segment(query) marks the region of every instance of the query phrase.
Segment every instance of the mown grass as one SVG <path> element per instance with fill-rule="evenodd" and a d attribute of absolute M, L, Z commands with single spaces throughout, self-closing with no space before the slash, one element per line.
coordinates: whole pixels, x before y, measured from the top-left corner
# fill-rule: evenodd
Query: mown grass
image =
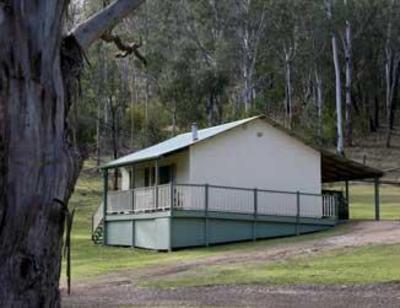
<path fill-rule="evenodd" d="M 311 284 L 361 284 L 391 282 L 400 282 L 400 245 L 388 245 L 372 246 L 354 249 L 343 249 L 312 257 L 303 256 L 287 260 L 270 263 L 236 264 L 201 267 L 182 273 L 172 274 L 165 278 L 154 280 L 149 280 L 142 282 L 142 286 L 161 287 L 178 287 L 238 284 L 248 284 L 252 283 L 263 284 L 283 284 L 288 285 Z"/>
<path fill-rule="evenodd" d="M 351 219 L 374 219 L 375 215 L 374 189 L 373 185 L 350 185 L 350 215 Z M 380 213 L 381 219 L 394 220 L 400 220 L 400 187 L 389 186 L 383 184 L 380 188 L 380 205 L 381 209 Z"/>
<path fill-rule="evenodd" d="M 106 247 L 99 245 L 94 245 L 91 241 L 91 216 L 100 203 L 101 197 L 101 185 L 100 176 L 93 172 L 92 176 L 85 172 L 80 177 L 75 191 L 71 199 L 70 206 L 76 208 L 76 212 L 72 235 L 72 276 L 74 280 L 91 280 L 100 275 L 125 270 L 132 270 L 171 263 L 178 263 L 238 251 L 258 251 L 279 245 L 315 239 L 319 239 L 346 232 L 347 226 L 343 225 L 328 231 L 296 237 L 217 246 L 208 248 L 200 248 L 183 250 L 172 253 L 162 253 L 145 250 L 128 248 Z M 284 283 L 291 281 L 295 283 L 321 283 L 390 281 L 398 277 L 400 265 L 394 256 L 400 252 L 398 246 L 367 247 L 364 249 L 340 251 L 322 257 L 296 260 L 260 265 L 242 265 L 229 267 L 223 266 L 200 268 L 199 272 L 189 273 L 187 277 L 173 277 L 177 285 L 184 285 L 193 280 L 193 285 L 202 285 L 212 283 L 249 283 L 253 282 Z M 373 218 L 373 202 L 369 203 L 371 186 L 367 187 L 361 187 L 352 188 L 352 218 Z M 382 201 L 388 204 L 393 204 L 394 210 L 388 211 L 389 206 L 382 206 L 382 217 L 394 217 L 399 216 L 395 205 L 400 194 L 394 190 L 382 190 Z M 157 282 L 149 282 L 150 285 L 157 286 L 171 285 L 169 280 Z M 365 273 L 360 277 L 358 270 Z M 94 166 L 86 164 L 86 168 Z M 395 270 L 390 271 L 389 267 Z"/>

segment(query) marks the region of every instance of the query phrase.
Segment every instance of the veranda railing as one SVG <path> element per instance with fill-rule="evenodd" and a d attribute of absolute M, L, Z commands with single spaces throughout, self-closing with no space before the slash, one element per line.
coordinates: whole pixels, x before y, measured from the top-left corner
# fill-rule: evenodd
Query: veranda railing
<path fill-rule="evenodd" d="M 170 184 L 138 188 L 129 190 L 109 192 L 107 202 L 107 213 L 130 213 L 165 210 L 171 209 L 194 210 L 216 212 L 228 212 L 258 215 L 290 216 L 315 218 L 328 217 L 336 217 L 337 213 L 338 201 L 336 196 L 328 194 L 318 194 L 299 192 L 271 190 L 212 185 L 186 184 Z"/>

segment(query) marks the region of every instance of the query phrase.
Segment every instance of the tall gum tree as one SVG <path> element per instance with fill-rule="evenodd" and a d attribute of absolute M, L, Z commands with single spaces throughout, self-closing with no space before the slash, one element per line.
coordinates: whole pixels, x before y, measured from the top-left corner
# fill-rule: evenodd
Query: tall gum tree
<path fill-rule="evenodd" d="M 76 82 L 83 65 L 82 54 L 107 31 L 136 9 L 145 0 L 117 0 L 75 28 L 68 35 L 63 33 L 66 13 L 70 0 L 0 0 L 0 220 L 0 307 L 56 307 L 60 305 L 59 281 L 64 220 L 66 216 L 67 205 L 81 167 L 81 152 L 70 143 L 70 129 L 68 125 L 68 111 L 77 91 Z"/>
<path fill-rule="evenodd" d="M 338 53 L 337 39 L 336 34 L 332 28 L 331 30 L 331 34 L 332 56 L 334 65 L 335 73 L 335 89 L 336 101 L 337 131 L 337 153 L 344 156 L 344 141 L 343 137 L 342 116 L 342 97 L 341 88 L 342 88 L 339 58 Z M 327 17 L 330 24 L 332 23 L 332 0 L 325 0 L 325 4 Z"/>

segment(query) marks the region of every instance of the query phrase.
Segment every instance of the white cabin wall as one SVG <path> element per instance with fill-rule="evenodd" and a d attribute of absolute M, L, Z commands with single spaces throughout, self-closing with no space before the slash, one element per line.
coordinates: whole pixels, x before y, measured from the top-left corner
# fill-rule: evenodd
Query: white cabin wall
<path fill-rule="evenodd" d="M 121 177 L 121 190 L 129 190 L 130 188 L 130 178 L 128 169 L 124 167 L 122 167 L 121 169 L 120 167 Z"/>
<path fill-rule="evenodd" d="M 290 191 L 297 191 L 321 194 L 321 160 L 320 153 L 260 119 L 236 128 L 194 145 L 190 149 L 190 183 L 209 184 L 250 188 Z M 285 196 L 271 195 L 267 199 L 279 198 L 279 202 L 269 202 L 277 205 L 267 205 L 279 207 L 288 206 L 293 207 L 295 198 L 289 195 Z M 314 207 L 313 214 L 318 216 L 321 211 L 321 201 L 319 197 L 303 199 L 303 207 Z"/>
<path fill-rule="evenodd" d="M 190 180 L 190 156 L 189 151 L 188 149 L 184 151 L 176 154 L 172 156 L 172 160 L 176 167 L 175 172 L 175 179 L 176 183 L 188 183 Z"/>
<path fill-rule="evenodd" d="M 190 178 L 192 183 L 206 183 L 220 185 L 295 191 L 299 190 L 304 192 L 321 193 L 321 162 L 320 153 L 302 143 L 296 139 L 277 129 L 262 120 L 257 120 L 233 129 L 227 133 L 221 134 L 192 146 L 190 150 Z"/>

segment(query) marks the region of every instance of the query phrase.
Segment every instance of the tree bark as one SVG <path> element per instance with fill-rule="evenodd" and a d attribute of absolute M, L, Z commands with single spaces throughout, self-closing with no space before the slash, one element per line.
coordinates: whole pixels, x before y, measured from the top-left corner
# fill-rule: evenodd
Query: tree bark
<path fill-rule="evenodd" d="M 379 128 L 380 126 L 380 120 L 379 103 L 379 99 L 377 95 L 374 98 L 374 127 L 376 132 Z"/>
<path fill-rule="evenodd" d="M 78 81 L 82 66 L 82 48 L 87 49 L 93 41 L 123 17 L 134 9 L 142 1 L 120 0 L 111 5 L 125 4 L 124 12 L 106 9 L 78 28 L 77 37 L 72 34 L 63 39 L 63 32 L 66 12 L 69 0 L 11 0 L 0 2 L 0 185 L 0 307 L 56 307 L 60 305 L 59 280 L 61 264 L 62 237 L 67 209 L 67 204 L 81 168 L 82 157 L 79 150 L 71 145 L 71 131 L 67 121 L 71 103 L 76 98 Z"/>
<path fill-rule="evenodd" d="M 101 118 L 101 108 L 100 104 L 101 100 L 99 99 L 97 102 L 97 104 L 96 109 L 97 107 L 96 114 L 96 166 L 100 166 L 101 162 Z"/>
<path fill-rule="evenodd" d="M 242 36 L 241 38 L 242 54 L 242 74 L 244 85 L 242 96 L 244 106 L 247 113 L 252 105 L 252 90 L 253 88 L 251 66 L 250 68 L 251 59 L 249 43 L 249 35 L 248 26 L 246 22 L 241 32 Z"/>
<path fill-rule="evenodd" d="M 71 94 L 75 68 L 79 72 L 80 59 L 78 46 L 73 39 L 62 40 L 63 23 L 68 1 L 41 0 L 43 1 L 15 1 L 8 4 L 0 4 L 0 9 L 3 16 L 0 27 L 0 181 L 0 307 L 48 307 L 59 306 L 60 302 L 58 283 L 60 273 L 62 238 L 66 207 L 81 166 L 81 157 L 78 152 L 71 144 L 69 129 L 66 119 L 72 97 Z"/>
<path fill-rule="evenodd" d="M 118 158 L 119 154 L 119 120 L 118 105 L 114 104 L 113 103 L 113 97 L 114 96 L 110 95 L 108 101 L 109 105 L 109 109 L 111 112 L 111 135 L 113 154 L 113 158 L 114 160 Z M 114 190 L 118 190 L 118 168 L 114 168 L 113 188 Z"/>
<path fill-rule="evenodd" d="M 352 121 L 351 117 L 352 109 L 352 94 L 351 90 L 352 84 L 352 45 L 351 26 L 350 21 L 346 20 L 345 36 L 344 41 L 345 68 L 346 74 L 345 73 L 346 78 L 345 85 L 345 142 L 347 146 L 352 146 Z M 345 0 L 345 4 L 347 7 L 347 0 Z"/>
<path fill-rule="evenodd" d="M 291 128 L 292 126 L 292 76 L 291 61 L 290 57 L 286 52 L 285 55 L 285 88 L 286 108 L 286 118 L 288 127 Z"/>
<path fill-rule="evenodd" d="M 343 156 L 344 151 L 342 121 L 342 100 L 341 87 L 340 66 L 338 56 L 336 36 L 332 34 L 332 45 L 333 59 L 335 70 L 335 77 L 336 99 L 336 103 L 337 125 L 337 152 Z"/>
<path fill-rule="evenodd" d="M 318 119 L 317 128 L 317 135 L 320 140 L 322 136 L 322 126 L 323 120 L 322 122 L 323 108 L 323 97 L 322 80 L 319 72 L 318 69 L 315 69 L 316 98 L 317 112 Z"/>
<path fill-rule="evenodd" d="M 344 155 L 344 142 L 343 138 L 342 117 L 342 101 L 341 86 L 340 65 L 338 55 L 338 49 L 336 36 L 332 28 L 331 38 L 332 54 L 335 72 L 335 83 L 336 103 L 337 125 L 337 151 L 340 155 Z M 332 4 L 331 0 L 325 0 L 326 7 L 328 20 L 332 23 L 332 14 L 331 10 Z"/>
<path fill-rule="evenodd" d="M 86 21 L 80 24 L 71 31 L 71 34 L 75 37 L 82 49 L 86 50 L 87 49 L 104 34 L 105 30 L 112 28 L 133 11 L 139 7 L 145 0 L 116 0 L 104 9 L 94 15 Z"/>
<path fill-rule="evenodd" d="M 400 70 L 400 54 L 396 51 L 392 50 L 391 45 L 391 37 L 392 25 L 390 20 L 387 29 L 387 34 L 385 48 L 385 73 L 386 91 L 385 95 L 386 105 L 386 132 L 385 143 L 386 147 L 391 147 L 391 135 L 394 123 L 394 103 L 396 99 Z"/>

